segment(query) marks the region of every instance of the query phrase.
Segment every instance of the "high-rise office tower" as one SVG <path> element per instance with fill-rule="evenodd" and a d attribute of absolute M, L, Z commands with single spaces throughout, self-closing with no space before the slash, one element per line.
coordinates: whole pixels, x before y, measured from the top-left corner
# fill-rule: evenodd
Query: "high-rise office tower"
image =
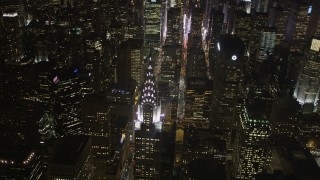
<path fill-rule="evenodd" d="M 320 1 L 314 1 L 316 0 L 312 1 L 311 1 L 309 5 L 308 12 L 307 12 L 310 17 L 308 24 L 306 35 L 306 39 L 309 40 L 316 35 L 317 36 L 319 36 L 320 25 L 319 21 L 320 15 Z"/>
<path fill-rule="evenodd" d="M 25 25 L 25 9 L 23 1 L 19 0 L 14 1 L 9 1 L 1 2 L 1 7 L 2 11 L 1 15 L 2 21 L 2 28 L 0 22 L 0 31 L 1 45 L 3 49 L 0 51 L 2 58 L 6 64 L 17 65 L 23 64 L 22 59 L 24 57 L 23 38 L 22 40 L 23 32 L 23 28 Z"/>
<path fill-rule="evenodd" d="M 183 26 L 181 19 L 181 8 L 171 8 L 168 10 L 167 25 L 166 44 L 167 45 L 177 44 L 181 44 L 182 42 L 182 38 L 181 38 Z"/>
<path fill-rule="evenodd" d="M 51 77 L 53 70 L 54 67 L 52 62 L 41 62 L 34 65 L 35 70 L 37 73 L 38 89 L 38 96 L 40 100 L 45 106 L 49 106 L 52 105 L 51 99 L 52 95 L 50 92 L 51 88 L 51 82 L 47 80 Z"/>
<path fill-rule="evenodd" d="M 214 54 L 215 48 L 217 48 L 215 45 L 215 43 L 217 39 L 223 32 L 223 27 L 224 15 L 222 11 L 220 10 L 212 10 L 211 13 L 210 23 L 210 27 L 208 31 L 208 36 L 210 37 L 208 45 L 209 46 L 208 59 L 210 60 Z M 213 66 L 212 62 L 209 62 L 209 72 L 210 74 L 209 79 L 212 80 L 212 69 L 213 71 L 212 64 Z"/>
<path fill-rule="evenodd" d="M 269 27 L 274 27 L 277 29 L 277 33 L 276 44 L 278 45 L 283 41 L 286 30 L 287 23 L 289 15 L 289 11 L 285 8 L 281 7 L 274 7 L 270 8 L 268 24 Z"/>
<path fill-rule="evenodd" d="M 197 44 L 201 44 L 202 40 L 202 36 L 203 18 L 203 8 L 192 8 L 191 11 L 191 25 L 190 38 L 189 45 L 190 43 Z"/>
<path fill-rule="evenodd" d="M 240 115 L 236 136 L 233 154 L 233 161 L 232 176 L 236 179 L 254 179 L 254 175 L 258 174 L 264 171 L 268 166 L 270 162 L 271 156 L 271 152 L 269 147 L 270 129 L 270 122 L 268 118 L 267 119 L 266 109 L 263 103 L 259 101 L 255 101 L 247 103 L 243 109 Z"/>
<path fill-rule="evenodd" d="M 130 74 L 131 79 L 134 79 L 139 86 L 142 82 L 143 63 L 143 41 L 141 40 L 131 40 L 133 41 L 129 41 L 130 45 L 130 60 L 131 66 L 130 65 L 131 72 L 131 76 Z"/>
<path fill-rule="evenodd" d="M 30 148 L 20 147 L 13 147 L 7 148 L 6 146 L 2 145 L 1 154 L 0 169 L 1 167 L 0 174 L 0 178 L 3 179 L 32 179 L 37 180 L 44 179 L 43 173 L 44 175 L 43 169 L 41 166 L 41 157 L 40 153 L 36 150 Z"/>
<path fill-rule="evenodd" d="M 267 13 L 269 9 L 269 0 L 256 0 L 255 3 L 255 10 L 256 12 L 260 12 Z"/>
<path fill-rule="evenodd" d="M 301 107 L 297 101 L 293 99 L 295 98 L 291 97 L 280 97 L 276 99 L 273 103 L 270 120 L 271 122 L 271 131 L 272 135 L 285 135 L 291 137 L 297 136 L 296 135 L 297 127 L 299 126 L 298 122 L 301 115 Z"/>
<path fill-rule="evenodd" d="M 320 60 L 319 56 L 320 46 L 320 40 L 318 39 L 313 39 L 310 47 L 307 51 L 306 53 L 304 62 L 299 74 L 297 81 L 296 87 L 294 92 L 294 96 L 301 105 L 302 105 L 303 109 L 303 113 L 307 113 L 316 112 L 319 101 L 320 85 L 319 87 L 320 81 Z"/>
<path fill-rule="evenodd" d="M 128 3 L 128 8 L 130 8 L 130 10 L 128 13 L 128 18 L 129 16 L 128 23 L 128 31 L 126 35 L 125 34 L 126 38 L 143 39 L 143 32 L 144 34 L 143 27 L 143 19 L 141 10 L 142 6 L 139 4 L 143 2 L 135 1 L 131 1 L 131 3 Z"/>
<path fill-rule="evenodd" d="M 55 74 L 51 80 L 53 88 L 53 101 L 54 105 L 53 109 L 56 121 L 58 133 L 61 135 L 70 134 L 80 134 L 82 131 L 82 123 L 80 119 L 80 113 L 82 97 L 81 94 L 81 87 L 79 79 L 79 69 L 70 70 L 72 69 L 65 70 L 61 70 Z"/>
<path fill-rule="evenodd" d="M 244 55 L 244 44 L 240 38 L 233 36 L 229 35 L 225 35 L 218 38 L 216 45 L 217 46 L 214 59 L 213 58 L 214 66 L 213 96 L 212 103 L 212 114 L 211 125 L 215 128 L 217 128 L 225 130 L 225 137 L 228 138 L 229 131 L 234 122 L 235 110 L 243 73 L 242 71 L 243 67 Z"/>
<path fill-rule="evenodd" d="M 53 156 L 50 161 L 48 165 L 47 175 L 45 179 L 92 179 L 93 173 L 92 155 L 91 154 L 92 142 L 90 136 L 86 136 L 82 135 L 74 136 L 70 135 L 65 137 L 62 142 L 54 152 Z"/>
<path fill-rule="evenodd" d="M 117 56 L 115 57 L 116 61 L 115 78 L 115 82 L 118 84 L 129 85 L 130 79 L 130 50 L 129 46 L 127 42 L 123 42 L 118 48 L 117 52 Z"/>
<path fill-rule="evenodd" d="M 187 73 L 187 77 L 199 77 L 204 78 L 206 77 L 205 70 L 206 72 L 205 56 L 203 48 L 198 44 L 191 44 L 193 45 L 189 46 L 188 50 Z"/>
<path fill-rule="evenodd" d="M 161 81 L 167 82 L 169 85 L 169 87 L 170 95 L 177 96 L 177 94 L 176 92 L 178 87 L 176 85 L 178 82 L 179 77 L 178 75 L 179 71 L 179 67 L 178 64 L 181 58 L 182 54 L 182 50 L 181 46 L 177 45 L 173 45 L 169 46 L 165 45 L 167 46 L 163 46 L 163 60 L 161 64 L 161 70 L 160 77 L 159 77 Z"/>
<path fill-rule="evenodd" d="M 208 80 L 207 78 L 195 77 L 189 77 L 187 83 L 186 94 L 185 119 L 188 120 L 193 120 L 197 121 L 208 122 L 208 121 L 210 117 L 211 104 L 212 96 L 212 81 Z"/>
<path fill-rule="evenodd" d="M 213 47 L 214 45 L 215 39 L 221 35 L 223 30 L 223 23 L 224 15 L 222 11 L 214 10 L 215 11 L 211 11 L 210 25 L 208 32 L 209 37 L 211 37 L 210 42 L 210 49 L 212 45 Z"/>
<path fill-rule="evenodd" d="M 153 64 L 151 56 L 148 59 L 148 63 L 147 68 L 145 74 L 145 79 L 142 85 L 142 90 L 140 98 L 140 105 L 138 106 L 137 119 L 135 122 L 135 162 L 134 173 L 135 179 L 160 179 L 160 164 L 161 145 L 160 141 L 161 137 L 161 132 L 162 124 L 160 120 L 160 107 L 159 100 L 157 96 L 157 87 L 154 73 Z"/>
<path fill-rule="evenodd" d="M 259 50 L 257 54 L 257 60 L 261 62 L 265 60 L 272 54 L 273 54 L 274 49 L 275 45 L 276 37 L 276 29 L 274 28 L 265 28 L 262 32 L 261 34 L 259 46 Z"/>
<path fill-rule="evenodd" d="M 308 28 L 310 28 L 309 31 L 310 32 L 312 33 L 310 34 L 311 36 L 314 31 L 315 35 L 315 36 L 319 36 L 320 34 L 320 15 L 319 11 L 320 9 L 319 5 L 320 1 L 313 1 L 313 6 L 309 7 L 309 13 L 311 10 L 311 16 L 310 18 L 313 16 L 315 16 L 315 19 L 317 20 L 311 21 L 311 19 L 310 20 L 310 24 Z M 317 21 L 317 26 L 314 26 L 315 21 Z M 315 28 L 314 30 L 311 28 Z"/>
<path fill-rule="evenodd" d="M 110 147 L 111 141 L 111 127 L 110 108 L 108 105 L 105 97 L 97 95 L 86 95 L 82 104 L 82 110 L 83 132 L 86 135 L 91 136 L 92 142 L 92 155 L 94 170 L 94 177 L 98 179 L 104 177 L 107 172 L 107 166 L 112 163 L 111 146 Z"/>
<path fill-rule="evenodd" d="M 193 128 L 189 128 L 185 127 L 184 132 L 181 128 L 176 131 L 176 155 L 175 159 L 176 167 L 181 167 L 181 177 L 188 179 L 226 179 L 226 173 L 223 165 L 225 162 L 225 141 L 221 139 L 221 135 L 216 131 L 211 129 Z"/>
<path fill-rule="evenodd" d="M 235 13 L 235 17 L 234 24 L 232 32 L 244 42 L 246 46 L 247 49 L 249 45 L 250 36 L 251 34 L 252 22 L 252 15 L 245 13 L 247 12 L 242 11 L 238 11 Z"/>
<path fill-rule="evenodd" d="M 236 7 L 235 7 L 237 10 L 244 11 L 249 14 L 253 13 L 250 11 L 254 10 L 255 4 L 256 3 L 246 0 L 236 0 Z"/>
<path fill-rule="evenodd" d="M 188 52 L 187 75 L 186 98 L 185 115 L 186 119 L 193 120 L 208 121 L 207 109 L 210 109 L 210 104 L 206 104 L 211 102 L 210 97 L 208 100 L 207 96 L 212 94 L 212 84 L 208 79 L 206 73 L 205 54 L 201 46 L 197 44 L 193 44 L 189 47 Z M 211 83 L 211 87 L 209 89 L 208 87 Z"/>
<path fill-rule="evenodd" d="M 308 3 L 303 1 L 294 0 L 292 1 L 291 2 L 291 8 L 286 29 L 285 37 L 284 40 L 289 43 L 290 49 L 292 51 L 301 51 L 301 45 L 305 45 L 306 43 L 306 32 L 310 16 L 308 13 L 309 5 Z"/>
<path fill-rule="evenodd" d="M 269 17 L 267 13 L 255 13 L 253 17 L 253 21 L 251 30 L 250 35 L 250 43 L 249 47 L 250 59 L 251 62 L 255 62 L 256 60 L 256 55 L 259 50 L 259 47 L 256 45 L 260 42 L 261 36 L 261 34 L 265 27 L 267 26 L 268 18 Z"/>
<path fill-rule="evenodd" d="M 14 103 L 1 102 L 0 118 L 0 122 L 2 125 L 0 129 L 1 133 L 0 164 L 0 179 L 43 179 L 42 158 L 40 151 L 40 142 L 44 142 L 43 136 L 49 137 L 44 134 L 52 129 L 52 126 L 47 125 L 44 129 L 41 122 L 45 114 L 39 105 L 40 104 L 29 101 L 17 101 Z"/>
<path fill-rule="evenodd" d="M 314 113 L 310 114 L 304 114 L 301 118 L 301 122 L 298 129 L 298 140 L 300 141 L 301 145 L 309 149 L 314 156 L 318 156 L 319 158 L 319 154 L 318 154 L 320 147 L 319 145 L 320 141 L 320 134 L 319 136 L 320 128 L 320 115 L 317 113 Z"/>
<path fill-rule="evenodd" d="M 160 0 L 146 0 L 144 4 L 144 25 L 145 37 L 144 35 L 145 43 L 148 45 L 150 43 L 154 44 L 155 47 L 159 47 L 157 46 L 160 45 L 160 40 L 161 34 L 160 36 L 161 28 L 161 7 L 162 5 Z M 145 54 L 149 54 L 149 52 L 145 52 Z"/>

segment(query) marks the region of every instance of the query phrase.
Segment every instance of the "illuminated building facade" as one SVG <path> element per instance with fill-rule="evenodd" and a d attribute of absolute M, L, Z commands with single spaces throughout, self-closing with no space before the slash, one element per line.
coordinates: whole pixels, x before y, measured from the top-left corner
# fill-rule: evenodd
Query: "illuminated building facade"
<path fill-rule="evenodd" d="M 263 31 L 267 25 L 268 19 L 269 17 L 267 13 L 258 13 L 256 12 L 253 17 L 252 26 L 250 34 L 250 43 L 249 47 L 250 59 L 251 63 L 252 63 L 256 61 L 256 55 L 259 50 L 259 46 L 256 45 L 260 43 L 261 35 Z"/>
<path fill-rule="evenodd" d="M 254 179 L 254 176 L 264 171 L 268 166 L 270 162 L 271 156 L 271 151 L 269 147 L 270 129 L 270 122 L 265 113 L 265 107 L 262 103 L 249 102 L 243 109 L 240 115 L 239 120 L 235 142 L 233 154 L 233 161 L 232 176 L 236 179 L 242 179 L 240 180 L 249 179 Z"/>
<path fill-rule="evenodd" d="M 250 32 L 251 32 L 252 24 L 252 19 L 253 19 L 251 15 L 246 13 L 247 12 L 241 11 L 237 11 L 235 15 L 236 16 L 235 19 L 233 30 L 232 32 L 244 42 L 246 46 L 247 49 L 249 44 L 249 43 L 251 35 Z"/>
<path fill-rule="evenodd" d="M 24 56 L 23 41 L 22 43 L 23 32 L 22 30 L 25 25 L 26 21 L 25 7 L 24 6 L 23 1 L 17 0 L 11 2 L 7 1 L 5 2 L 1 2 L 1 6 L 2 10 L 1 17 L 3 23 L 1 28 L 0 26 L 0 31 L 1 35 L 0 36 L 1 40 L 5 45 L 0 52 L 6 64 L 17 65 L 23 64 L 22 59 Z"/>
<path fill-rule="evenodd" d="M 133 40 L 130 45 L 130 56 L 131 68 L 130 66 L 131 72 L 131 79 L 134 79 L 139 86 L 142 82 L 143 58 L 143 42 L 139 40 Z"/>
<path fill-rule="evenodd" d="M 79 74 L 78 69 L 70 70 L 61 70 L 61 72 L 52 77 L 51 81 L 53 86 L 54 96 L 53 95 L 54 106 L 53 110 L 57 125 L 58 133 L 62 135 L 67 134 L 80 134 L 82 131 L 82 123 L 80 119 L 80 113 L 82 97 L 81 90 L 81 86 L 79 80 Z"/>
<path fill-rule="evenodd" d="M 290 14 L 288 18 L 288 21 L 286 29 L 285 37 L 285 41 L 289 42 L 291 52 L 292 51 L 301 51 L 301 45 L 305 45 L 306 43 L 306 32 L 308 24 L 310 17 L 308 13 L 309 7 L 308 3 L 303 1 L 299 1 L 295 0 L 296 1 L 291 1 L 291 5 Z"/>
<path fill-rule="evenodd" d="M 274 27 L 277 29 L 276 33 L 277 38 L 276 39 L 276 44 L 279 45 L 284 40 L 284 36 L 286 31 L 286 27 L 289 15 L 289 11 L 286 9 L 282 7 L 273 7 L 271 8 L 270 8 L 268 24 L 269 27 Z"/>
<path fill-rule="evenodd" d="M 160 45 L 160 41 L 161 23 L 161 7 L 162 5 L 160 0 L 146 0 L 144 6 L 144 29 L 145 35 L 144 40 L 145 38 L 145 43 L 154 43 Z M 145 54 L 148 54 L 150 52 L 145 52 Z"/>
<path fill-rule="evenodd" d="M 177 45 L 167 45 L 163 47 L 164 56 L 163 54 L 163 60 L 161 64 L 161 69 L 160 80 L 163 81 L 167 82 L 169 83 L 170 91 L 172 90 L 173 91 L 176 87 L 177 89 L 176 84 L 178 80 L 178 75 L 179 63 L 178 65 L 180 58 L 181 60 L 182 51 L 181 46 Z"/>
<path fill-rule="evenodd" d="M 189 78 L 188 79 L 186 91 L 186 95 L 185 118 L 188 120 L 193 120 L 204 121 L 208 122 L 209 120 L 211 107 L 212 89 L 212 83 L 208 80 L 205 78 L 191 78 L 193 77 Z"/>
<path fill-rule="evenodd" d="M 0 128 L 1 133 L 0 164 L 0 179 L 19 179 L 23 180 L 32 179 L 38 180 L 43 179 L 43 158 L 39 148 L 41 144 L 39 143 L 44 143 L 44 139 L 53 134 L 49 131 L 53 129 L 53 125 L 49 123 L 43 126 L 41 121 L 42 121 L 46 118 L 43 111 L 41 110 L 42 106 L 37 103 L 26 101 L 20 101 L 16 104 L 6 103 L 5 107 L 1 105 L 0 112 L 0 124 L 2 125 Z"/>
<path fill-rule="evenodd" d="M 202 33 L 201 33 L 203 22 L 203 8 L 194 8 L 196 7 L 192 8 L 192 12 L 190 13 L 192 13 L 191 28 L 191 32 L 192 36 L 201 36 Z"/>
<path fill-rule="evenodd" d="M 50 62 L 41 62 L 34 65 L 35 71 L 37 71 L 37 75 L 38 87 L 38 96 L 41 102 L 44 104 L 49 106 L 52 105 L 51 101 L 50 101 L 52 96 L 51 89 L 52 85 L 50 81 L 47 80 L 50 79 L 52 75 L 53 69 L 53 64 Z"/>
<path fill-rule="evenodd" d="M 177 44 L 181 44 L 182 42 L 181 36 L 182 32 L 181 32 L 183 28 L 181 27 L 183 26 L 181 23 L 181 8 L 170 8 L 167 13 L 167 29 L 166 40 L 165 44 L 168 45 Z"/>
<path fill-rule="evenodd" d="M 267 13 L 269 9 L 269 0 L 256 0 L 255 3 L 255 10 L 256 12 L 260 12 Z"/>
<path fill-rule="evenodd" d="M 306 147 L 307 148 L 312 151 L 318 151 L 319 154 L 320 148 L 320 115 L 316 113 L 311 113 L 313 114 L 304 114 L 301 119 L 298 132 L 299 133 L 298 138 L 302 146 Z"/>
<path fill-rule="evenodd" d="M 316 112 L 319 101 L 319 97 L 320 89 L 319 85 L 320 83 L 320 60 L 319 56 L 320 46 L 320 40 L 318 39 L 313 39 L 311 43 L 310 49 L 306 51 L 305 59 L 301 69 L 298 77 L 297 82 L 294 93 L 294 95 L 293 95 L 297 100 L 303 107 L 303 113 L 305 113 Z"/>
<path fill-rule="evenodd" d="M 276 37 L 276 32 L 274 28 L 266 28 L 266 29 L 262 31 L 260 41 L 258 54 L 257 52 L 257 58 L 259 62 L 261 62 L 265 60 L 272 54 L 273 54 L 274 49 L 275 45 Z"/>
<path fill-rule="evenodd" d="M 202 47 L 197 43 L 193 43 L 188 47 L 187 64 L 187 81 L 186 92 L 185 99 L 186 97 L 185 114 L 185 118 L 189 120 L 193 120 L 208 121 L 209 115 L 208 117 L 208 112 L 211 108 L 210 109 L 212 90 L 212 85 L 207 77 L 206 70 L 205 53 Z M 198 37 L 200 36 L 195 36 Z"/>
<path fill-rule="evenodd" d="M 34 151 L 31 149 L 26 149 L 22 147 L 18 147 L 14 148 L 10 148 L 6 149 L 6 151 L 1 150 L 0 165 L 0 179 L 17 179 L 26 180 L 30 179 L 39 180 L 44 178 L 43 173 L 43 169 L 41 166 L 41 157 L 39 152 L 38 151 Z"/>
<path fill-rule="evenodd" d="M 137 119 L 135 122 L 135 162 L 134 173 L 135 179 L 160 179 L 161 174 L 160 173 L 160 157 L 161 135 L 162 123 L 160 120 L 160 115 L 161 111 L 158 97 L 157 96 L 157 86 L 154 73 L 153 64 L 151 56 L 148 59 L 148 63 L 147 68 L 145 74 L 145 78 L 144 82 L 142 86 L 142 91 L 140 99 L 140 105 L 138 106 Z"/>
<path fill-rule="evenodd" d="M 83 134 L 91 136 L 92 142 L 92 155 L 94 170 L 94 177 L 98 179 L 104 177 L 107 172 L 106 168 L 108 164 L 112 160 L 111 155 L 111 126 L 110 109 L 108 105 L 105 97 L 97 95 L 86 95 L 82 104 L 82 112 L 83 130 Z"/>

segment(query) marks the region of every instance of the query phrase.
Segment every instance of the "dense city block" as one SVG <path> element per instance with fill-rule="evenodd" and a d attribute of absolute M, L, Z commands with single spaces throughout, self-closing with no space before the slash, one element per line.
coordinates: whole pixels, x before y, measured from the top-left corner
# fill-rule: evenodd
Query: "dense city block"
<path fill-rule="evenodd" d="M 320 180 L 320 0 L 0 0 L 0 179 L 7 180 L 174 180 Z"/>

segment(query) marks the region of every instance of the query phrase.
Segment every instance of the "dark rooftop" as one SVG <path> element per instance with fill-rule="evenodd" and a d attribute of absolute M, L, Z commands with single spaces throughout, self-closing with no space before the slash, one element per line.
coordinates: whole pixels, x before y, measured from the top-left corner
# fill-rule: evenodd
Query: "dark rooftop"
<path fill-rule="evenodd" d="M 75 136 L 67 136 L 62 143 L 60 147 L 56 152 L 51 162 L 53 164 L 54 164 L 75 165 L 82 153 L 90 138 L 90 136 L 79 135 Z"/>
<path fill-rule="evenodd" d="M 231 55 L 229 56 L 235 55 L 239 58 L 241 58 L 244 54 L 245 46 L 242 40 L 238 37 L 230 35 L 223 35 L 218 38 L 217 43 L 219 43 L 218 51 L 219 50 L 227 55 Z M 231 61 L 231 56 L 230 59 Z"/>

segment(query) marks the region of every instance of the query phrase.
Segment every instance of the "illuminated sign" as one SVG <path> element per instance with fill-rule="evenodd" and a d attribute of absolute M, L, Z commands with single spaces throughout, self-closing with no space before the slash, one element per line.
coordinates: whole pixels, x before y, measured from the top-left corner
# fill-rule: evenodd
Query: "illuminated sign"
<path fill-rule="evenodd" d="M 230 58 L 235 61 L 236 59 L 237 61 L 237 56 L 235 55 L 234 55 Z"/>

